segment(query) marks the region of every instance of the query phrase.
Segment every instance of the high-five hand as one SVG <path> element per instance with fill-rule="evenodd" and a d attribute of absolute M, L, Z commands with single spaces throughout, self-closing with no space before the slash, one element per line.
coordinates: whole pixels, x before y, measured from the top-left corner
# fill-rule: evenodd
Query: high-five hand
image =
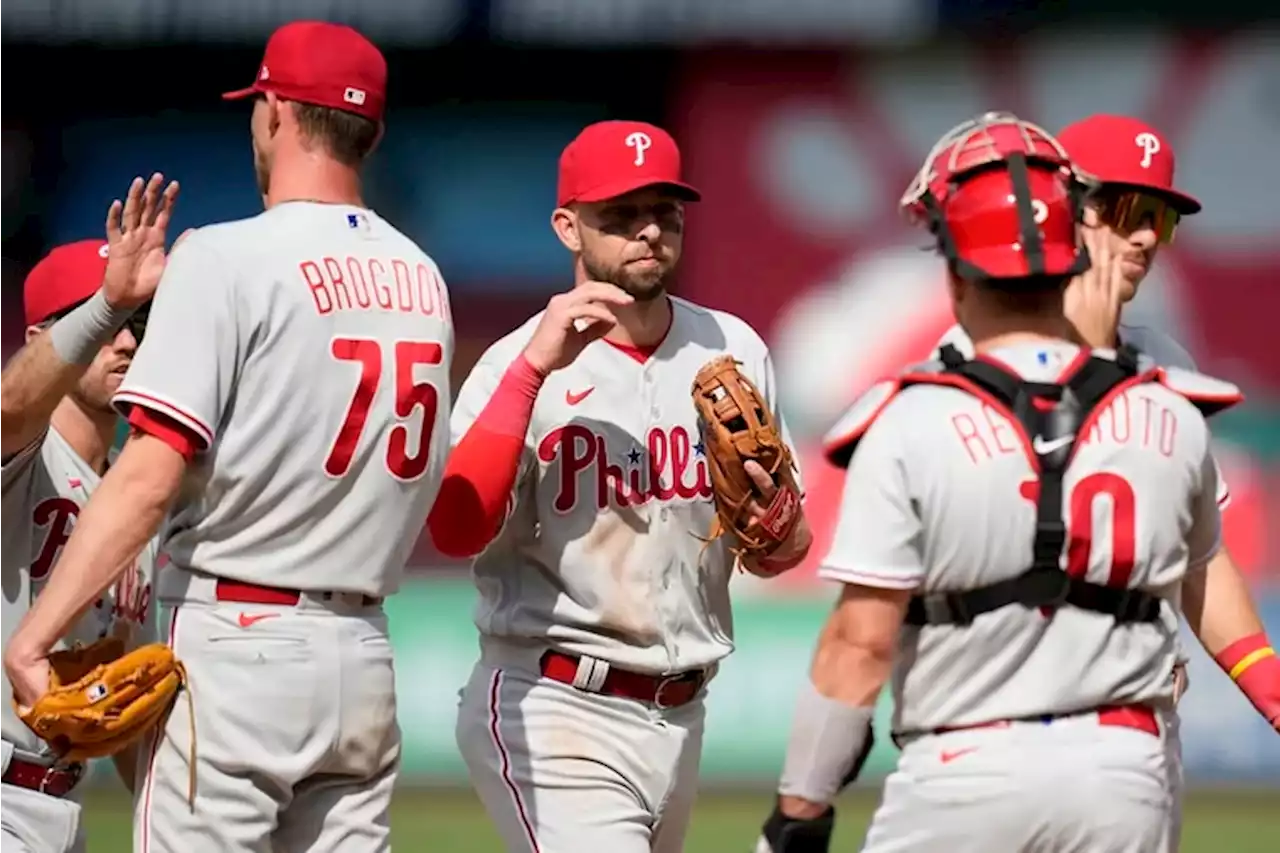
<path fill-rule="evenodd" d="M 1064 296 L 1064 312 L 1083 344 L 1092 347 L 1113 348 L 1117 342 L 1117 334 L 1126 286 L 1121 261 L 1108 247 L 1108 235 L 1094 228 L 1086 226 L 1080 229 L 1091 260 L 1090 269 L 1076 277 L 1069 283 Z"/>
<path fill-rule="evenodd" d="M 108 260 L 103 286 L 107 300 L 115 308 L 135 308 L 149 300 L 155 292 L 165 265 L 165 236 L 179 189 L 178 182 L 172 181 L 160 191 L 164 180 L 162 173 L 155 173 L 145 184 L 140 177 L 134 179 L 129 189 L 125 202 L 114 201 L 108 211 L 106 225 Z"/>
<path fill-rule="evenodd" d="M 588 344 L 605 336 L 618 322 L 613 309 L 632 304 L 633 298 L 615 285 L 596 281 L 588 281 L 551 298 L 540 321 L 524 351 L 524 356 L 534 368 L 546 374 L 570 365 Z"/>

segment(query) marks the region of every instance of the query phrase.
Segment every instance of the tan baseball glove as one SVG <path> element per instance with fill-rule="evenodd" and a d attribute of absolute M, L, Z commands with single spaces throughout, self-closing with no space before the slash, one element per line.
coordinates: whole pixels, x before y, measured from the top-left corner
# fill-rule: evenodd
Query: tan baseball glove
<path fill-rule="evenodd" d="M 49 690 L 30 708 L 16 708 L 21 720 L 52 747 L 62 761 L 75 762 L 113 755 L 131 744 L 162 719 L 185 680 L 185 672 L 168 646 L 156 642 L 125 653 L 122 640 L 109 636 L 89 645 L 50 653 L 51 680 Z"/>
<path fill-rule="evenodd" d="M 692 386 L 693 401 L 699 413 L 708 467 L 718 514 L 710 535 L 711 542 L 730 531 L 739 543 L 730 549 L 740 557 L 765 557 L 774 551 L 789 535 L 801 516 L 799 491 L 795 476 L 796 467 L 792 450 L 783 441 L 780 427 L 771 409 L 753 383 L 738 368 L 739 361 L 728 355 L 715 358 L 700 369 Z M 760 520 L 749 509 L 752 500 L 763 506 L 765 499 L 745 467 L 746 461 L 754 461 L 772 476 L 777 489 Z"/>

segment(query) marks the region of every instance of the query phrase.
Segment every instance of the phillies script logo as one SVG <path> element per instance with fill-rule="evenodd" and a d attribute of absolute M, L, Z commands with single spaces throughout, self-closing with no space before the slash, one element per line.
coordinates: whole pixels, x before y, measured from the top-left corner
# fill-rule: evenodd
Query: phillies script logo
<path fill-rule="evenodd" d="M 33 521 L 36 528 L 44 530 L 45 536 L 38 554 L 30 566 L 30 577 L 32 581 L 42 580 L 47 576 L 55 563 L 62 548 L 68 540 L 81 507 L 72 500 L 61 497 L 54 497 L 42 501 L 36 505 L 33 515 Z"/>
<path fill-rule="evenodd" d="M 129 568 L 117 582 L 114 591 L 111 614 L 113 619 L 134 624 L 141 624 L 145 621 L 152 598 L 152 588 L 140 566 L 136 558 Z"/>
<path fill-rule="evenodd" d="M 580 475 L 594 469 L 595 504 L 600 509 L 640 505 L 651 500 L 668 501 L 677 498 L 687 500 L 712 498 L 712 491 L 702 443 L 694 444 L 687 429 L 678 426 L 669 430 L 651 429 L 646 436 L 646 453 L 633 446 L 625 455 L 627 467 L 610 462 L 609 446 L 605 437 L 580 424 L 573 424 L 550 431 L 538 446 L 538 459 L 548 464 L 560 459 L 560 486 L 553 505 L 558 513 L 568 513 L 579 503 Z M 592 480 L 588 479 L 585 488 L 589 491 Z"/>
<path fill-rule="evenodd" d="M 62 549 L 70 537 L 80 510 L 78 503 L 63 497 L 54 497 L 42 501 L 35 506 L 32 519 L 36 527 L 44 531 L 44 538 L 37 555 L 29 569 L 31 582 L 42 581 L 48 576 L 59 557 Z M 112 600 L 99 599 L 94 606 L 100 613 L 110 606 L 112 618 L 134 623 L 144 622 L 153 596 L 151 587 L 136 558 L 116 584 Z"/>

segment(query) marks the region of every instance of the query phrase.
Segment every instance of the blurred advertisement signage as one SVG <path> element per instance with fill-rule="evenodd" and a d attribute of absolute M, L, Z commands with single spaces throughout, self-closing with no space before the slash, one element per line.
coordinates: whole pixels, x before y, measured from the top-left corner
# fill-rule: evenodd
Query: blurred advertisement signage
<path fill-rule="evenodd" d="M 952 320 L 940 262 L 923 248 L 928 235 L 909 229 L 897 212 L 897 200 L 935 140 L 957 122 L 989 109 L 1010 109 L 1053 130 L 1095 111 L 1138 115 L 1164 129 L 1177 148 L 1178 182 L 1205 204 L 1203 212 L 1185 220 L 1126 315 L 1128 322 L 1164 329 L 1187 348 L 1205 371 L 1238 382 L 1248 395 L 1245 405 L 1214 420 L 1217 453 L 1235 500 L 1224 516 L 1224 537 L 1238 560 L 1255 579 L 1280 578 L 1280 362 L 1274 337 L 1280 294 L 1274 283 L 1280 266 L 1280 170 L 1271 168 L 1280 115 L 1272 108 L 1280 75 L 1280 30 L 1258 29 L 1218 38 L 1161 31 L 1047 35 L 1005 45 L 951 42 L 889 53 L 806 52 L 781 55 L 720 52 L 691 56 L 676 87 L 673 130 L 683 145 L 688 179 L 703 190 L 703 201 L 691 210 L 681 286 L 690 299 L 736 312 L 768 338 L 805 471 L 817 541 L 810 565 L 786 578 L 799 592 L 812 583 L 812 571 L 830 536 L 844 473 L 822 462 L 817 440 L 844 407 L 874 380 L 925 356 Z"/>
<path fill-rule="evenodd" d="M 694 0 L 490 0 L 490 31 L 495 40 L 580 46 L 601 45 L 689 45 L 715 43 L 793 44 L 797 45 L 906 42 L 921 38 L 933 31 L 934 0 Z"/>
<path fill-rule="evenodd" d="M 210 3 L 199 0 L 5 0 L 1 12 L 5 40 L 53 43 L 82 41 L 109 42 L 171 41 L 186 42 L 233 42 L 264 39 L 280 24 L 295 19 L 320 19 L 352 25 L 384 47 L 395 45 L 428 45 L 450 42 L 466 18 L 468 0 L 219 0 Z"/>

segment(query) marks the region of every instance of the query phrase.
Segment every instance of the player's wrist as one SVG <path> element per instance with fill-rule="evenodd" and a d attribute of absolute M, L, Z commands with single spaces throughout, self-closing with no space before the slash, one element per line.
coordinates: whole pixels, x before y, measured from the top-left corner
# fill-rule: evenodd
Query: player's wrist
<path fill-rule="evenodd" d="M 543 357 L 535 350 L 526 348 L 512 364 L 512 369 L 516 369 L 538 377 L 539 382 L 547 377 L 553 370 L 551 360 Z"/>
<path fill-rule="evenodd" d="M 111 341 L 124 323 L 133 313 L 134 309 L 114 306 L 108 301 L 104 290 L 100 289 L 85 302 L 53 324 L 49 331 L 51 345 L 59 358 L 67 364 L 86 365 L 92 361 L 101 347 Z"/>
<path fill-rule="evenodd" d="M 1241 638 L 1230 644 L 1214 656 L 1215 661 L 1234 681 L 1238 681 L 1251 668 L 1269 658 L 1275 660 L 1276 653 L 1265 632 L 1257 633 Z"/>
<path fill-rule="evenodd" d="M 1240 690 L 1272 726 L 1280 725 L 1280 658 L 1264 632 L 1258 632 L 1233 642 L 1215 656 L 1215 661 L 1232 679 Z"/>

